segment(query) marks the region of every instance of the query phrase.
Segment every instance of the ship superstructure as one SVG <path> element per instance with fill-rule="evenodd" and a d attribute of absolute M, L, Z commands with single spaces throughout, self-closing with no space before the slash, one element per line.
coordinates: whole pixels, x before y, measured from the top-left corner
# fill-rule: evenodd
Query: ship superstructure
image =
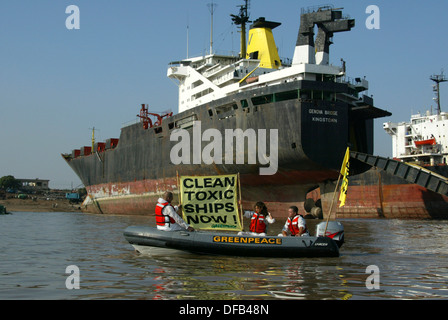
<path fill-rule="evenodd" d="M 355 20 L 342 17 L 342 11 L 328 7 L 315 7 L 303 10 L 300 28 L 292 62 L 280 61 L 272 30 L 282 24 L 277 22 L 266 21 L 264 17 L 259 18 L 250 26 L 247 49 L 242 49 L 242 53 L 237 56 L 228 56 L 210 53 L 212 54 L 187 59 L 170 63 L 167 73 L 168 78 L 178 80 L 179 90 L 179 113 L 221 98 L 264 86 L 270 86 L 304 80 L 309 81 L 343 83 L 350 85 L 350 91 L 337 97 L 328 93 L 319 92 L 328 100 L 344 99 L 356 106 L 372 106 L 372 100 L 365 96 L 359 94 L 368 90 L 368 80 L 359 78 L 351 79 L 346 76 L 345 61 L 342 66 L 334 66 L 329 64 L 329 52 L 332 36 L 338 32 L 350 31 L 355 26 Z M 312 92 L 304 92 L 303 99 L 313 99 Z M 317 24 L 318 33 L 315 38 L 314 29 Z M 238 21 L 245 21 L 245 17 L 241 16 Z"/>
<path fill-rule="evenodd" d="M 442 164 L 446 165 L 448 160 L 448 112 L 441 112 L 440 101 L 440 83 L 448 80 L 442 74 L 432 76 L 431 79 L 435 82 L 434 89 L 436 96 L 434 100 L 437 102 L 437 107 L 436 112 L 429 110 L 422 114 L 420 113 L 412 115 L 409 122 L 394 123 L 388 122 L 383 124 L 384 130 L 392 137 L 393 157 L 396 159 L 421 165 L 426 165 L 433 166 Z"/>

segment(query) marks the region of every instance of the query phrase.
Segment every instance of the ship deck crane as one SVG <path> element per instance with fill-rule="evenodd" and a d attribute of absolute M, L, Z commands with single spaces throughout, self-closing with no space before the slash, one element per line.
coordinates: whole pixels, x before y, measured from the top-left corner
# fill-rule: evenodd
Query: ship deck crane
<path fill-rule="evenodd" d="M 151 113 L 150 114 L 148 105 L 142 103 L 141 107 L 140 114 L 136 116 L 140 118 L 142 123 L 143 123 L 143 127 L 145 130 L 149 128 L 160 126 L 161 126 L 163 118 L 167 117 L 171 117 L 173 114 L 173 112 L 167 112 L 161 115 L 156 113 Z M 153 124 L 153 120 L 149 117 L 152 116 L 156 118 L 157 119 Z"/>

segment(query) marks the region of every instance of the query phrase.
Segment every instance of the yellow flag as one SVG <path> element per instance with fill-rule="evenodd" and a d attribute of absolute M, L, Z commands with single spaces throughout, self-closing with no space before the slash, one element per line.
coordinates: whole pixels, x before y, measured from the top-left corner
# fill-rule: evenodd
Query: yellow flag
<path fill-rule="evenodd" d="M 344 206 L 345 204 L 347 193 L 348 185 L 349 165 L 350 152 L 348 147 L 346 151 L 346 152 L 342 166 L 340 172 L 342 176 L 342 183 L 340 195 L 339 199 L 340 201 L 340 207 Z"/>

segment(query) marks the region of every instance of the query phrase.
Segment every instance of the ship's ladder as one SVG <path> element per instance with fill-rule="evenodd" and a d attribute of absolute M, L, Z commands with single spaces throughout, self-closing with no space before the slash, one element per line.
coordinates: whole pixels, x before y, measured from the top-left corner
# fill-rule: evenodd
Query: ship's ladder
<path fill-rule="evenodd" d="M 401 178 L 407 181 L 421 186 L 429 190 L 448 197 L 448 178 L 435 173 L 429 170 L 419 166 L 387 158 L 351 151 L 350 154 L 351 158 L 358 160 L 373 167 L 384 170 L 388 173 Z"/>

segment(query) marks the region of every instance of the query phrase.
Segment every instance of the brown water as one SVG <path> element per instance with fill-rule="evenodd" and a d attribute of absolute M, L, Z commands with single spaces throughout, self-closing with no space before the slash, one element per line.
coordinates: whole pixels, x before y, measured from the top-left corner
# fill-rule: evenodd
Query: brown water
<path fill-rule="evenodd" d="M 281 259 L 205 256 L 178 252 L 152 256 L 137 254 L 122 235 L 124 229 L 131 225 L 155 225 L 151 219 L 142 217 L 92 215 L 77 213 L 18 213 L 0 217 L 0 299 L 184 299 L 195 300 L 244 299 L 248 300 L 265 299 L 448 299 L 448 221 L 354 220 L 341 220 L 345 228 L 346 240 L 339 258 L 325 258 Z M 70 274 L 66 272 L 66 266 L 74 265 L 79 268 L 79 289 L 67 290 L 66 281 Z M 379 271 L 379 288 L 370 289 L 366 288 L 367 266 L 376 265 Z M 278 222 L 269 230 L 269 234 L 276 234 L 281 230 L 283 222 Z M 308 221 L 312 231 L 317 221 Z"/>

